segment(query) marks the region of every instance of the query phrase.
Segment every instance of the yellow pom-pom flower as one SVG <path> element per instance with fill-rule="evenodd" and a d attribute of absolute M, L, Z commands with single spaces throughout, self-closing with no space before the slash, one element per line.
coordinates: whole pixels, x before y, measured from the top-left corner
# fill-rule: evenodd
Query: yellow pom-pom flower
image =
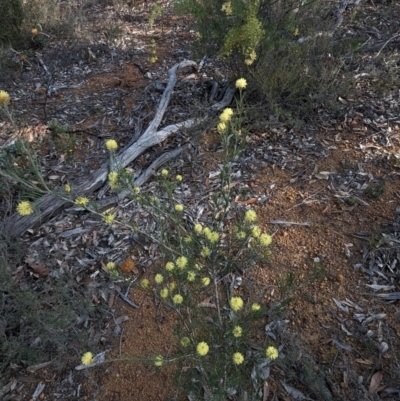
<path fill-rule="evenodd" d="M 245 214 L 245 221 L 251 223 L 256 221 L 257 220 L 257 216 L 256 212 L 252 209 L 248 210 L 247 210 Z"/>
<path fill-rule="evenodd" d="M 244 361 L 244 357 L 241 353 L 237 352 L 235 353 L 234 353 L 232 358 L 234 363 L 234 364 L 239 365 L 243 363 Z"/>
<path fill-rule="evenodd" d="M 211 232 L 210 228 L 206 227 L 203 229 L 203 233 L 207 238 L 208 234 L 209 236 Z"/>
<path fill-rule="evenodd" d="M 107 150 L 111 152 L 117 150 L 118 146 L 117 142 L 113 139 L 110 139 L 106 141 L 106 146 Z"/>
<path fill-rule="evenodd" d="M 27 216 L 32 214 L 33 213 L 33 209 L 31 203 L 28 201 L 23 201 L 18 204 L 16 209 L 18 214 L 21 216 Z"/>
<path fill-rule="evenodd" d="M 241 337 L 242 335 L 243 330 L 242 329 L 240 326 L 235 326 L 232 331 L 233 336 L 236 337 Z"/>
<path fill-rule="evenodd" d="M 164 169 L 161 171 L 161 175 L 164 177 L 167 177 L 169 173 L 170 172 L 166 169 Z"/>
<path fill-rule="evenodd" d="M 210 283 L 210 278 L 208 277 L 203 277 L 201 280 L 201 281 L 203 285 L 204 286 L 208 286 Z"/>
<path fill-rule="evenodd" d="M 188 260 L 185 256 L 181 256 L 176 259 L 176 265 L 179 269 L 183 270 L 187 266 Z"/>
<path fill-rule="evenodd" d="M 67 193 L 71 193 L 71 189 L 72 190 L 70 185 L 68 184 L 67 183 L 64 187 L 65 192 Z"/>
<path fill-rule="evenodd" d="M 209 347 L 207 343 L 205 342 L 200 342 L 197 346 L 196 348 L 198 355 L 203 356 L 207 355 L 207 354 L 209 351 Z"/>
<path fill-rule="evenodd" d="M 264 233 L 260 235 L 259 240 L 260 244 L 264 247 L 268 247 L 272 242 L 272 238 L 269 234 L 265 233 Z"/>
<path fill-rule="evenodd" d="M 169 287 L 170 291 L 174 291 L 176 287 L 176 283 L 175 282 L 171 282 L 169 285 Z"/>
<path fill-rule="evenodd" d="M 238 239 L 242 239 L 246 238 L 246 233 L 243 231 L 238 231 L 236 235 L 236 236 Z"/>
<path fill-rule="evenodd" d="M 253 303 L 251 307 L 251 310 L 254 312 L 256 312 L 260 310 L 261 308 L 261 306 L 257 303 Z"/>
<path fill-rule="evenodd" d="M 176 178 L 175 176 L 176 181 L 181 182 L 182 182 L 183 179 L 182 175 L 176 175 Z"/>
<path fill-rule="evenodd" d="M 116 265 L 114 262 L 111 261 L 107 263 L 106 266 L 107 270 L 109 270 L 110 271 L 115 269 Z"/>
<path fill-rule="evenodd" d="M 160 367 L 164 364 L 164 360 L 162 356 L 161 355 L 157 355 L 159 356 L 156 356 L 154 360 L 154 364 L 156 367 Z"/>
<path fill-rule="evenodd" d="M 195 224 L 194 229 L 194 231 L 198 234 L 202 233 L 203 229 L 202 225 L 200 223 L 196 223 L 198 224 Z"/>
<path fill-rule="evenodd" d="M 74 203 L 78 206 L 85 207 L 88 205 L 89 201 L 86 197 L 81 197 L 83 196 L 76 198 Z"/>
<path fill-rule="evenodd" d="M 162 283 L 164 279 L 162 275 L 160 274 L 156 274 L 155 277 L 155 281 L 157 284 L 161 284 Z"/>
<path fill-rule="evenodd" d="M 10 96 L 7 91 L 1 90 L 0 91 L 0 106 L 5 105 L 7 105 L 10 101 Z"/>
<path fill-rule="evenodd" d="M 161 298 L 166 299 L 168 297 L 169 291 L 167 288 L 163 288 L 160 292 L 160 296 Z"/>
<path fill-rule="evenodd" d="M 143 279 L 140 284 L 142 288 L 147 289 L 149 286 L 149 280 L 147 279 Z"/>
<path fill-rule="evenodd" d="M 246 79 L 242 78 L 240 78 L 236 81 L 235 85 L 237 89 L 242 89 L 246 88 L 247 84 L 247 83 Z"/>
<path fill-rule="evenodd" d="M 232 309 L 232 310 L 236 312 L 237 311 L 243 308 L 243 301 L 241 297 L 232 297 L 229 302 Z"/>
<path fill-rule="evenodd" d="M 215 243 L 218 242 L 220 237 L 218 233 L 216 232 L 210 232 L 206 237 L 211 243 Z"/>
<path fill-rule="evenodd" d="M 201 256 L 206 257 L 208 257 L 211 253 L 210 249 L 207 247 L 203 247 L 201 251 Z"/>
<path fill-rule="evenodd" d="M 231 119 L 233 115 L 233 110 L 230 108 L 226 108 L 221 114 L 219 118 L 220 122 L 222 123 L 226 123 L 231 120 Z"/>
<path fill-rule="evenodd" d="M 103 217 L 105 223 L 110 225 L 111 224 L 113 223 L 115 218 L 115 214 L 114 214 L 108 213 L 110 214 L 104 214 Z"/>
<path fill-rule="evenodd" d="M 259 238 L 261 234 L 261 230 L 258 226 L 254 226 L 251 230 L 251 235 L 256 238 Z"/>
<path fill-rule="evenodd" d="M 242 336 L 242 328 L 239 326 L 235 326 L 232 332 L 234 336 L 235 337 L 237 338 Z"/>
<path fill-rule="evenodd" d="M 196 273 L 193 271 L 189 271 L 187 277 L 187 279 L 189 282 L 193 282 L 194 281 L 196 277 Z"/>
<path fill-rule="evenodd" d="M 170 271 L 174 270 L 175 266 L 176 265 L 172 262 L 167 262 L 165 266 L 165 269 L 168 271 Z"/>
<path fill-rule="evenodd" d="M 93 363 L 93 354 L 91 352 L 87 352 L 85 353 L 84 353 L 81 359 L 82 364 L 86 366 L 87 366 Z"/>
<path fill-rule="evenodd" d="M 109 184 L 112 189 L 115 189 L 118 185 L 118 173 L 114 171 L 112 173 L 111 171 L 108 175 Z"/>
<path fill-rule="evenodd" d="M 175 211 L 180 212 L 182 212 L 184 208 L 182 204 L 176 204 L 175 207 Z"/>
<path fill-rule="evenodd" d="M 226 123 L 222 122 L 221 122 L 217 125 L 217 129 L 218 133 L 222 133 L 226 131 L 225 130 L 227 129 L 227 127 Z"/>
<path fill-rule="evenodd" d="M 277 349 L 274 347 L 273 346 L 269 346 L 266 350 L 266 355 L 269 359 L 274 360 L 278 358 L 279 357 L 279 353 Z"/>
<path fill-rule="evenodd" d="M 181 304 L 183 301 L 183 296 L 179 294 L 175 294 L 177 295 L 174 295 L 173 300 L 174 304 Z"/>

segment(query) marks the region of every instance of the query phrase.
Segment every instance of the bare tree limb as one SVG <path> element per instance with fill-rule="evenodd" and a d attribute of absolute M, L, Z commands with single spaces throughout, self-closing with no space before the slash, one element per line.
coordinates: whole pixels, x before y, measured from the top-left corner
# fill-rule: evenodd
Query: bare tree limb
<path fill-rule="evenodd" d="M 125 167 L 149 148 L 162 142 L 172 134 L 183 128 L 189 128 L 206 120 L 207 117 L 199 119 L 192 119 L 179 123 L 171 125 L 157 131 L 159 125 L 168 106 L 177 77 L 178 70 L 187 67 L 196 66 L 195 62 L 189 60 L 185 60 L 171 68 L 168 73 L 169 77 L 169 81 L 158 106 L 154 117 L 150 124 L 144 133 L 135 143 L 131 145 L 115 158 L 115 163 L 120 167 Z M 5 230 L 12 239 L 21 236 L 29 229 L 43 223 L 66 207 L 72 204 L 72 202 L 62 198 L 63 191 L 60 187 L 58 195 L 57 192 L 47 194 L 37 201 L 35 207 L 36 213 L 29 216 L 20 216 L 16 213 L 5 220 L 4 224 Z M 107 163 L 91 174 L 76 181 L 73 185 L 74 191 L 82 196 L 88 196 L 104 184 L 111 167 Z M 235 92 L 235 88 L 231 87 L 227 90 L 222 100 L 211 107 L 213 111 L 222 109 L 231 103 L 233 96 Z M 147 171 L 136 180 L 135 185 L 141 186 L 154 172 L 154 164 Z M 100 201 L 99 208 L 110 205 L 109 199 L 103 205 Z M 116 202 L 121 196 L 110 198 Z M 181 150 L 176 152 L 179 154 Z"/>

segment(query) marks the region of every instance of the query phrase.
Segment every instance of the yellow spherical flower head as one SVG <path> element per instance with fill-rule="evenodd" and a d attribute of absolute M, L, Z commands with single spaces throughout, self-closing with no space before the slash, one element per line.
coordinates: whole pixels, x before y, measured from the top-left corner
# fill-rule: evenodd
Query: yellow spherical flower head
<path fill-rule="evenodd" d="M 260 235 L 259 240 L 260 244 L 264 247 L 268 247 L 272 242 L 272 237 L 268 234 L 264 233 Z"/>
<path fill-rule="evenodd" d="M 175 290 L 176 286 L 176 283 L 175 282 L 171 282 L 169 285 L 169 288 L 171 292 Z"/>
<path fill-rule="evenodd" d="M 193 282 L 194 281 L 196 277 L 196 273 L 193 271 L 189 271 L 187 277 L 187 279 L 189 282 Z"/>
<path fill-rule="evenodd" d="M 149 280 L 147 279 L 143 279 L 140 284 L 142 288 L 147 289 L 149 286 Z"/>
<path fill-rule="evenodd" d="M 174 304 L 181 304 L 183 301 L 183 296 L 179 294 L 175 294 L 177 295 L 174 295 L 173 300 Z"/>
<path fill-rule="evenodd" d="M 112 173 L 111 171 L 108 175 L 109 184 L 112 189 L 115 189 L 118 185 L 118 173 L 114 171 Z"/>
<path fill-rule="evenodd" d="M 76 206 L 86 207 L 88 205 L 89 201 L 86 197 L 81 197 L 83 196 L 76 198 L 74 202 Z"/>
<path fill-rule="evenodd" d="M 167 177 L 169 173 L 170 172 L 166 169 L 164 169 L 161 171 L 161 175 L 164 177 Z"/>
<path fill-rule="evenodd" d="M 67 193 L 71 193 L 72 189 L 70 185 L 68 184 L 67 183 L 64 187 L 65 192 Z"/>
<path fill-rule="evenodd" d="M 186 347 L 190 345 L 190 339 L 188 337 L 183 337 L 180 341 L 180 345 L 181 343 L 182 347 Z"/>
<path fill-rule="evenodd" d="M 162 275 L 160 274 L 156 274 L 155 277 L 155 281 L 157 284 L 161 284 L 162 283 L 164 279 Z"/>
<path fill-rule="evenodd" d="M 10 101 L 10 96 L 7 91 L 1 90 L 0 91 L 0 106 L 7 105 Z"/>
<path fill-rule="evenodd" d="M 226 123 L 222 122 L 221 122 L 217 125 L 217 129 L 218 133 L 222 133 L 226 131 L 225 130 L 227 129 Z"/>
<path fill-rule="evenodd" d="M 222 123 L 226 123 L 231 120 L 231 119 L 233 115 L 233 110 L 230 108 L 226 108 L 221 114 L 219 118 L 220 122 Z"/>
<path fill-rule="evenodd" d="M 261 234 L 261 230 L 258 226 L 254 226 L 251 230 L 251 235 L 256 238 L 259 238 Z"/>
<path fill-rule="evenodd" d="M 237 89 L 242 89 L 246 88 L 247 84 L 247 83 L 246 79 L 242 78 L 237 79 L 235 85 Z"/>
<path fill-rule="evenodd" d="M 113 223 L 115 218 L 115 214 L 114 214 L 108 213 L 110 214 L 104 214 L 103 217 L 105 223 L 110 225 L 111 224 Z"/>
<path fill-rule="evenodd" d="M 111 261 L 107 263 L 106 266 L 107 270 L 110 271 L 115 269 L 116 265 L 114 262 Z"/>
<path fill-rule="evenodd" d="M 182 175 L 176 175 L 176 178 L 175 176 L 176 181 L 181 182 L 182 182 L 183 179 Z"/>
<path fill-rule="evenodd" d="M 23 201 L 18 204 L 16 209 L 18 214 L 21 216 L 27 216 L 32 214 L 33 213 L 33 209 L 31 203 L 28 201 Z"/>
<path fill-rule="evenodd" d="M 254 312 L 256 312 L 260 310 L 261 308 L 261 306 L 257 303 L 253 303 L 251 307 L 251 311 Z"/>
<path fill-rule="evenodd" d="M 192 242 L 192 238 L 190 236 L 186 236 L 185 238 L 184 236 L 184 242 L 187 243 L 191 243 Z"/>
<path fill-rule="evenodd" d="M 154 365 L 157 367 L 161 367 L 163 365 L 164 361 L 163 357 L 160 355 L 159 355 L 155 357 L 154 361 Z"/>
<path fill-rule="evenodd" d="M 217 232 L 210 232 L 206 237 L 211 243 L 215 243 L 219 241 L 220 236 L 219 235 Z"/>
<path fill-rule="evenodd" d="M 183 205 L 179 204 L 176 204 L 175 207 L 175 211 L 180 212 L 182 212 L 184 208 Z"/>
<path fill-rule="evenodd" d="M 165 269 L 168 271 L 173 271 L 175 267 L 175 264 L 172 262 L 167 262 L 165 266 Z"/>
<path fill-rule="evenodd" d="M 208 277 L 203 277 L 201 280 L 203 286 L 208 286 L 210 283 L 210 278 Z"/>
<path fill-rule="evenodd" d="M 233 311 L 235 311 L 235 312 L 243 308 L 243 301 L 241 297 L 232 297 L 229 302 L 230 305 Z"/>
<path fill-rule="evenodd" d="M 252 209 L 248 210 L 247 210 L 245 214 L 245 221 L 251 223 L 256 221 L 257 220 L 257 216 L 256 212 Z"/>
<path fill-rule="evenodd" d="M 93 354 L 91 352 L 87 352 L 85 353 L 84 353 L 81 359 L 82 364 L 86 366 L 87 366 L 93 363 Z"/>
<path fill-rule="evenodd" d="M 239 365 L 243 363 L 244 361 L 244 357 L 241 353 L 237 352 L 235 353 L 234 353 L 232 358 L 234 363 L 234 364 Z"/>
<path fill-rule="evenodd" d="M 238 231 L 236 235 L 236 236 L 238 239 L 242 239 L 246 238 L 246 233 L 243 231 Z"/>
<path fill-rule="evenodd" d="M 208 257 L 211 253 L 210 249 L 207 247 L 203 247 L 201 251 L 201 256 L 206 257 Z"/>
<path fill-rule="evenodd" d="M 186 267 L 188 263 L 188 259 L 185 256 L 181 256 L 176 259 L 176 265 L 178 268 L 182 270 Z"/>
<path fill-rule="evenodd" d="M 239 326 L 235 326 L 232 332 L 234 336 L 235 337 L 237 338 L 242 336 L 242 328 Z"/>
<path fill-rule="evenodd" d="M 136 186 L 133 188 L 134 195 L 135 194 L 139 194 L 140 192 L 140 188 Z"/>
<path fill-rule="evenodd" d="M 202 271 L 202 266 L 200 264 L 196 263 L 195 262 L 194 268 L 195 266 L 195 269 L 200 271 L 201 269 Z"/>
<path fill-rule="evenodd" d="M 207 343 L 205 342 L 200 342 L 197 346 L 196 348 L 198 355 L 203 356 L 207 355 L 208 351 L 209 351 L 209 347 Z"/>
<path fill-rule="evenodd" d="M 266 355 L 269 359 L 274 360 L 278 358 L 279 357 L 279 353 L 277 349 L 275 347 L 271 346 L 266 349 Z"/>
<path fill-rule="evenodd" d="M 201 224 L 199 223 L 197 223 L 196 225 L 195 223 L 194 230 L 197 234 L 201 234 L 203 230 L 203 228 Z"/>
<path fill-rule="evenodd" d="M 206 227 L 203 229 L 203 233 L 206 237 L 210 235 L 211 231 L 210 228 Z"/>
<path fill-rule="evenodd" d="M 160 292 L 160 296 L 161 298 L 166 299 L 168 297 L 169 291 L 167 288 L 163 288 Z"/>
<path fill-rule="evenodd" d="M 117 150 L 118 146 L 117 142 L 113 139 L 110 139 L 106 141 L 106 144 L 105 144 L 108 151 L 112 152 L 116 150 Z"/>

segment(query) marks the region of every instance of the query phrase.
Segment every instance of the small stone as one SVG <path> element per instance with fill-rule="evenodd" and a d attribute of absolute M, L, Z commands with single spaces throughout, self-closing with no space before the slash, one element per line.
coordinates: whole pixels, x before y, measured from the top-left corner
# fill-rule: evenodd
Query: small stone
<path fill-rule="evenodd" d="M 342 274 L 338 274 L 336 278 L 337 278 L 337 281 L 342 282 L 344 281 L 344 276 Z"/>

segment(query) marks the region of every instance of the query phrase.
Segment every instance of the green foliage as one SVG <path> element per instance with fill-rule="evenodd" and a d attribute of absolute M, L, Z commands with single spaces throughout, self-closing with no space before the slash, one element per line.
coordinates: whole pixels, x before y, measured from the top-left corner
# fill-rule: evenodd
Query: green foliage
<path fill-rule="evenodd" d="M 326 10 L 322 9 L 323 2 L 315 1 L 302 4 L 289 0 L 280 1 L 264 0 L 239 0 L 223 1 L 205 0 L 201 2 L 194 0 L 176 0 L 176 6 L 179 12 L 192 14 L 201 52 L 205 52 L 221 57 L 229 66 L 235 75 L 244 75 L 249 79 L 250 89 L 248 96 L 264 105 L 262 113 L 265 119 L 265 110 L 285 121 L 304 117 L 310 112 L 321 106 L 326 105 L 330 99 L 335 99 L 337 91 L 341 89 L 337 77 L 342 62 L 335 55 L 340 49 L 334 48 L 331 36 L 323 34 L 329 25 L 323 17 Z M 297 40 L 301 37 L 305 39 L 301 43 Z M 259 116 L 252 116 L 259 120 Z"/>

